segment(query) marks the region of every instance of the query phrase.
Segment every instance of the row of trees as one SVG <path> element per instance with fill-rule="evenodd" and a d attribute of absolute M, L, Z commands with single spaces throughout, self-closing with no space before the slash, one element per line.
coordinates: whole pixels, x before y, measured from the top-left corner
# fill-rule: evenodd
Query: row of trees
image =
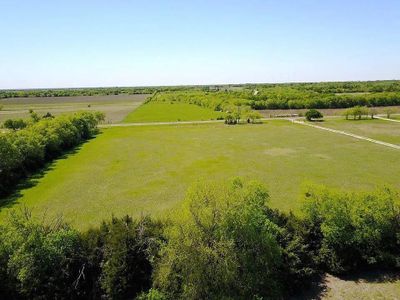
<path fill-rule="evenodd" d="M 25 177 L 44 165 L 44 164 L 87 139 L 91 138 L 97 131 L 97 124 L 104 119 L 104 114 L 100 113 L 86 112 L 77 113 L 70 115 L 60 116 L 56 118 L 49 117 L 41 118 L 32 111 L 30 121 L 24 121 L 20 124 L 18 120 L 9 122 L 15 130 L 4 133 L 0 133 L 0 196 L 3 196 L 11 192 L 20 179 Z"/>
<path fill-rule="evenodd" d="M 9 98 L 41 97 L 55 97 L 78 96 L 92 96 L 107 95 L 130 94 L 150 94 L 157 90 L 156 88 L 146 87 L 115 87 L 111 88 L 88 88 L 54 89 L 41 89 L 19 90 L 0 90 L 0 99 Z"/>
<path fill-rule="evenodd" d="M 236 178 L 227 182 L 205 182 L 196 184 L 188 191 L 187 196 L 181 207 L 161 222 L 144 216 L 133 221 L 130 217 L 116 218 L 86 232 L 78 232 L 62 222 L 38 222 L 33 220 L 29 213 L 11 215 L 11 219 L 0 231 L 0 289 L 2 298 L 113 299 L 213 299 L 279 299 L 294 294 L 305 287 L 322 272 L 328 271 L 337 274 L 344 274 L 364 268 L 387 267 L 399 267 L 400 255 L 398 248 L 400 240 L 400 198 L 398 193 L 386 188 L 367 193 L 350 193 L 333 191 L 319 186 L 309 186 L 305 192 L 302 218 L 274 210 L 268 206 L 269 196 L 264 186 L 256 181 L 246 181 Z"/>
<path fill-rule="evenodd" d="M 240 93 L 244 92 L 253 94 L 254 89 L 261 91 L 268 90 L 272 91 L 293 90 L 300 92 L 312 92 L 318 94 L 332 94 L 355 93 L 371 93 L 394 92 L 400 92 L 400 81 L 394 80 L 389 80 L 385 81 L 373 81 L 329 82 L 303 83 L 265 84 L 249 84 L 198 86 L 173 86 L 133 87 L 80 88 L 58 89 L 42 89 L 20 90 L 0 90 L 0 98 L 27 97 L 49 97 L 72 96 L 114 95 L 121 94 L 150 94 L 155 92 L 172 91 L 202 91 L 206 92 L 221 91 L 229 92 L 234 90 Z"/>

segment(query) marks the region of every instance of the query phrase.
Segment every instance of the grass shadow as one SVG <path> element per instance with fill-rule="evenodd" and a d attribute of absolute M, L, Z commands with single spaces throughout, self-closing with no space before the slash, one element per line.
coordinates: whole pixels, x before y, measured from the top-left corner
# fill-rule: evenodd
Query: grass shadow
<path fill-rule="evenodd" d="M 357 284 L 364 283 L 378 283 L 382 284 L 387 283 L 393 283 L 400 280 L 400 275 L 399 270 L 387 269 L 378 269 L 376 270 L 360 271 L 348 275 L 334 276 L 326 274 L 314 279 L 311 286 L 301 291 L 297 294 L 289 298 L 293 300 L 300 300 L 313 299 L 317 300 L 324 299 L 331 288 L 335 290 L 335 281 L 346 281 L 353 282 Z"/>
<path fill-rule="evenodd" d="M 323 299 L 326 295 L 328 289 L 326 275 L 322 275 L 317 277 L 313 280 L 308 288 L 306 288 L 295 295 L 291 297 L 288 298 L 291 300 L 307 300 L 311 299 L 318 300 Z"/>
<path fill-rule="evenodd" d="M 347 281 L 353 281 L 357 283 L 363 282 L 366 283 L 388 283 L 395 282 L 400 280 L 400 274 L 399 270 L 387 269 L 385 270 L 376 270 L 362 271 L 348 275 L 338 276 L 339 279 Z"/>
<path fill-rule="evenodd" d="M 33 173 L 22 179 L 20 181 L 6 197 L 0 198 L 0 211 L 4 208 L 10 208 L 15 205 L 18 201 L 23 195 L 23 191 L 27 189 L 31 188 L 35 186 L 39 183 L 40 179 L 44 177 L 46 174 L 54 169 L 55 164 L 61 160 L 67 159 L 72 156 L 78 153 L 84 144 L 95 138 L 99 133 L 94 136 L 80 143 L 76 146 L 71 149 L 67 150 L 44 165 Z"/>

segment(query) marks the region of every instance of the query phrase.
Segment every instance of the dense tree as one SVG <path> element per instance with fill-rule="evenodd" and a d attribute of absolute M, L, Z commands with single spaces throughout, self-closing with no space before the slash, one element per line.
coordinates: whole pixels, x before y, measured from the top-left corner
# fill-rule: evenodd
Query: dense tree
<path fill-rule="evenodd" d="M 231 298 L 276 297 L 281 294 L 281 288 L 278 278 L 278 271 L 281 264 L 281 251 L 277 241 L 278 227 L 270 221 L 264 212 L 265 204 L 268 198 L 268 194 L 262 186 L 254 182 L 244 183 L 238 179 L 229 184 L 199 183 L 190 190 L 183 206 L 175 217 L 167 232 L 168 242 L 161 252 L 161 260 L 158 265 L 155 286 L 171 298 L 195 299 L 214 298 Z"/>
<path fill-rule="evenodd" d="M 400 227 L 400 198 L 398 194 L 387 188 L 368 193 L 341 193 L 329 190 L 323 187 L 310 187 L 306 193 L 306 199 L 304 208 L 307 222 L 312 225 L 320 228 L 322 235 L 321 247 L 319 251 L 319 260 L 330 272 L 342 273 L 358 269 L 365 266 L 397 266 L 400 258 L 398 250 Z"/>
<path fill-rule="evenodd" d="M 4 288 L 2 289 L 8 297 L 14 296 L 18 298 L 22 297 L 30 299 L 69 298 L 73 298 L 77 296 L 77 292 L 74 287 L 79 276 L 80 269 L 82 265 L 80 254 L 80 246 L 81 244 L 78 232 L 70 228 L 63 222 L 56 220 L 48 225 L 33 220 L 28 212 L 22 214 L 12 214 L 6 227 L 1 229 L 0 244 L 0 256 L 4 265 L 0 266 L 1 273 L 6 274 L 6 280 L 0 283 Z"/>
<path fill-rule="evenodd" d="M 309 110 L 305 113 L 306 120 L 307 119 L 308 121 L 312 121 L 316 120 L 324 118 L 323 117 L 322 113 L 315 109 L 311 109 Z"/>

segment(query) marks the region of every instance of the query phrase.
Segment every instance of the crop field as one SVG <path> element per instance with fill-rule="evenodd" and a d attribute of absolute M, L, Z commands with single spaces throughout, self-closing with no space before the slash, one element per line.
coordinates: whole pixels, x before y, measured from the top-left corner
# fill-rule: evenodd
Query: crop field
<path fill-rule="evenodd" d="M 154 102 L 150 102 L 141 106 L 135 110 L 128 114 L 124 120 L 125 123 L 140 122 L 169 122 L 182 121 L 207 120 L 216 119 L 225 115 L 221 112 L 217 112 L 210 109 L 201 107 L 193 104 L 178 103 Z"/>
<path fill-rule="evenodd" d="M 62 215 L 75 226 L 83 229 L 113 215 L 117 215 L 150 213 L 160 215 L 181 201 L 188 186 L 198 179 L 219 179 L 237 176 L 260 180 L 268 186 L 271 197 L 271 206 L 297 212 L 300 205 L 301 185 L 310 181 L 338 188 L 351 189 L 372 189 L 377 185 L 389 184 L 399 188 L 400 170 L 398 166 L 399 151 L 379 145 L 292 123 L 285 120 L 273 120 L 265 124 L 230 126 L 221 124 L 120 127 L 105 129 L 94 139 L 84 144 L 81 148 L 50 165 L 42 174 L 31 180 L 32 187 L 23 189 L 12 197 L 4 201 L 0 215 L 3 219 L 10 209 L 27 206 L 35 212 L 51 215 Z M 393 124 L 381 123 L 391 130 Z"/>
<path fill-rule="evenodd" d="M 0 99 L 0 106 L 2 106 L 2 110 L 0 110 L 0 123 L 7 119 L 14 118 L 29 118 L 29 110 L 32 109 L 40 115 L 43 115 L 49 112 L 54 115 L 58 115 L 64 113 L 69 113 L 79 111 L 100 111 L 105 113 L 106 116 L 105 123 L 113 123 L 122 121 L 130 112 L 141 104 L 149 95 L 147 94 L 138 94 L 136 95 L 119 95 L 97 96 L 56 97 L 38 97 L 16 98 Z"/>

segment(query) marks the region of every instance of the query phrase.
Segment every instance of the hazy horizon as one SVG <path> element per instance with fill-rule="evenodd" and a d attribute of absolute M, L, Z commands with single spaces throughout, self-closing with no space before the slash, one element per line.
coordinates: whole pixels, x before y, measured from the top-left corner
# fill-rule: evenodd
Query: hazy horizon
<path fill-rule="evenodd" d="M 0 21 L 0 30 L 3 45 L 0 49 L 0 89 L 72 88 L 89 87 L 169 86 L 186 85 L 208 85 L 264 83 L 395 80 L 400 78 L 400 40 L 397 33 L 400 28 L 400 3 L 392 0 L 377 1 L 335 1 L 331 3 L 312 0 L 288 1 L 186 1 L 153 1 L 146 3 L 135 1 L 71 1 L 60 3 L 52 1 L 6 1 L 0 3 L 3 15 Z"/>

